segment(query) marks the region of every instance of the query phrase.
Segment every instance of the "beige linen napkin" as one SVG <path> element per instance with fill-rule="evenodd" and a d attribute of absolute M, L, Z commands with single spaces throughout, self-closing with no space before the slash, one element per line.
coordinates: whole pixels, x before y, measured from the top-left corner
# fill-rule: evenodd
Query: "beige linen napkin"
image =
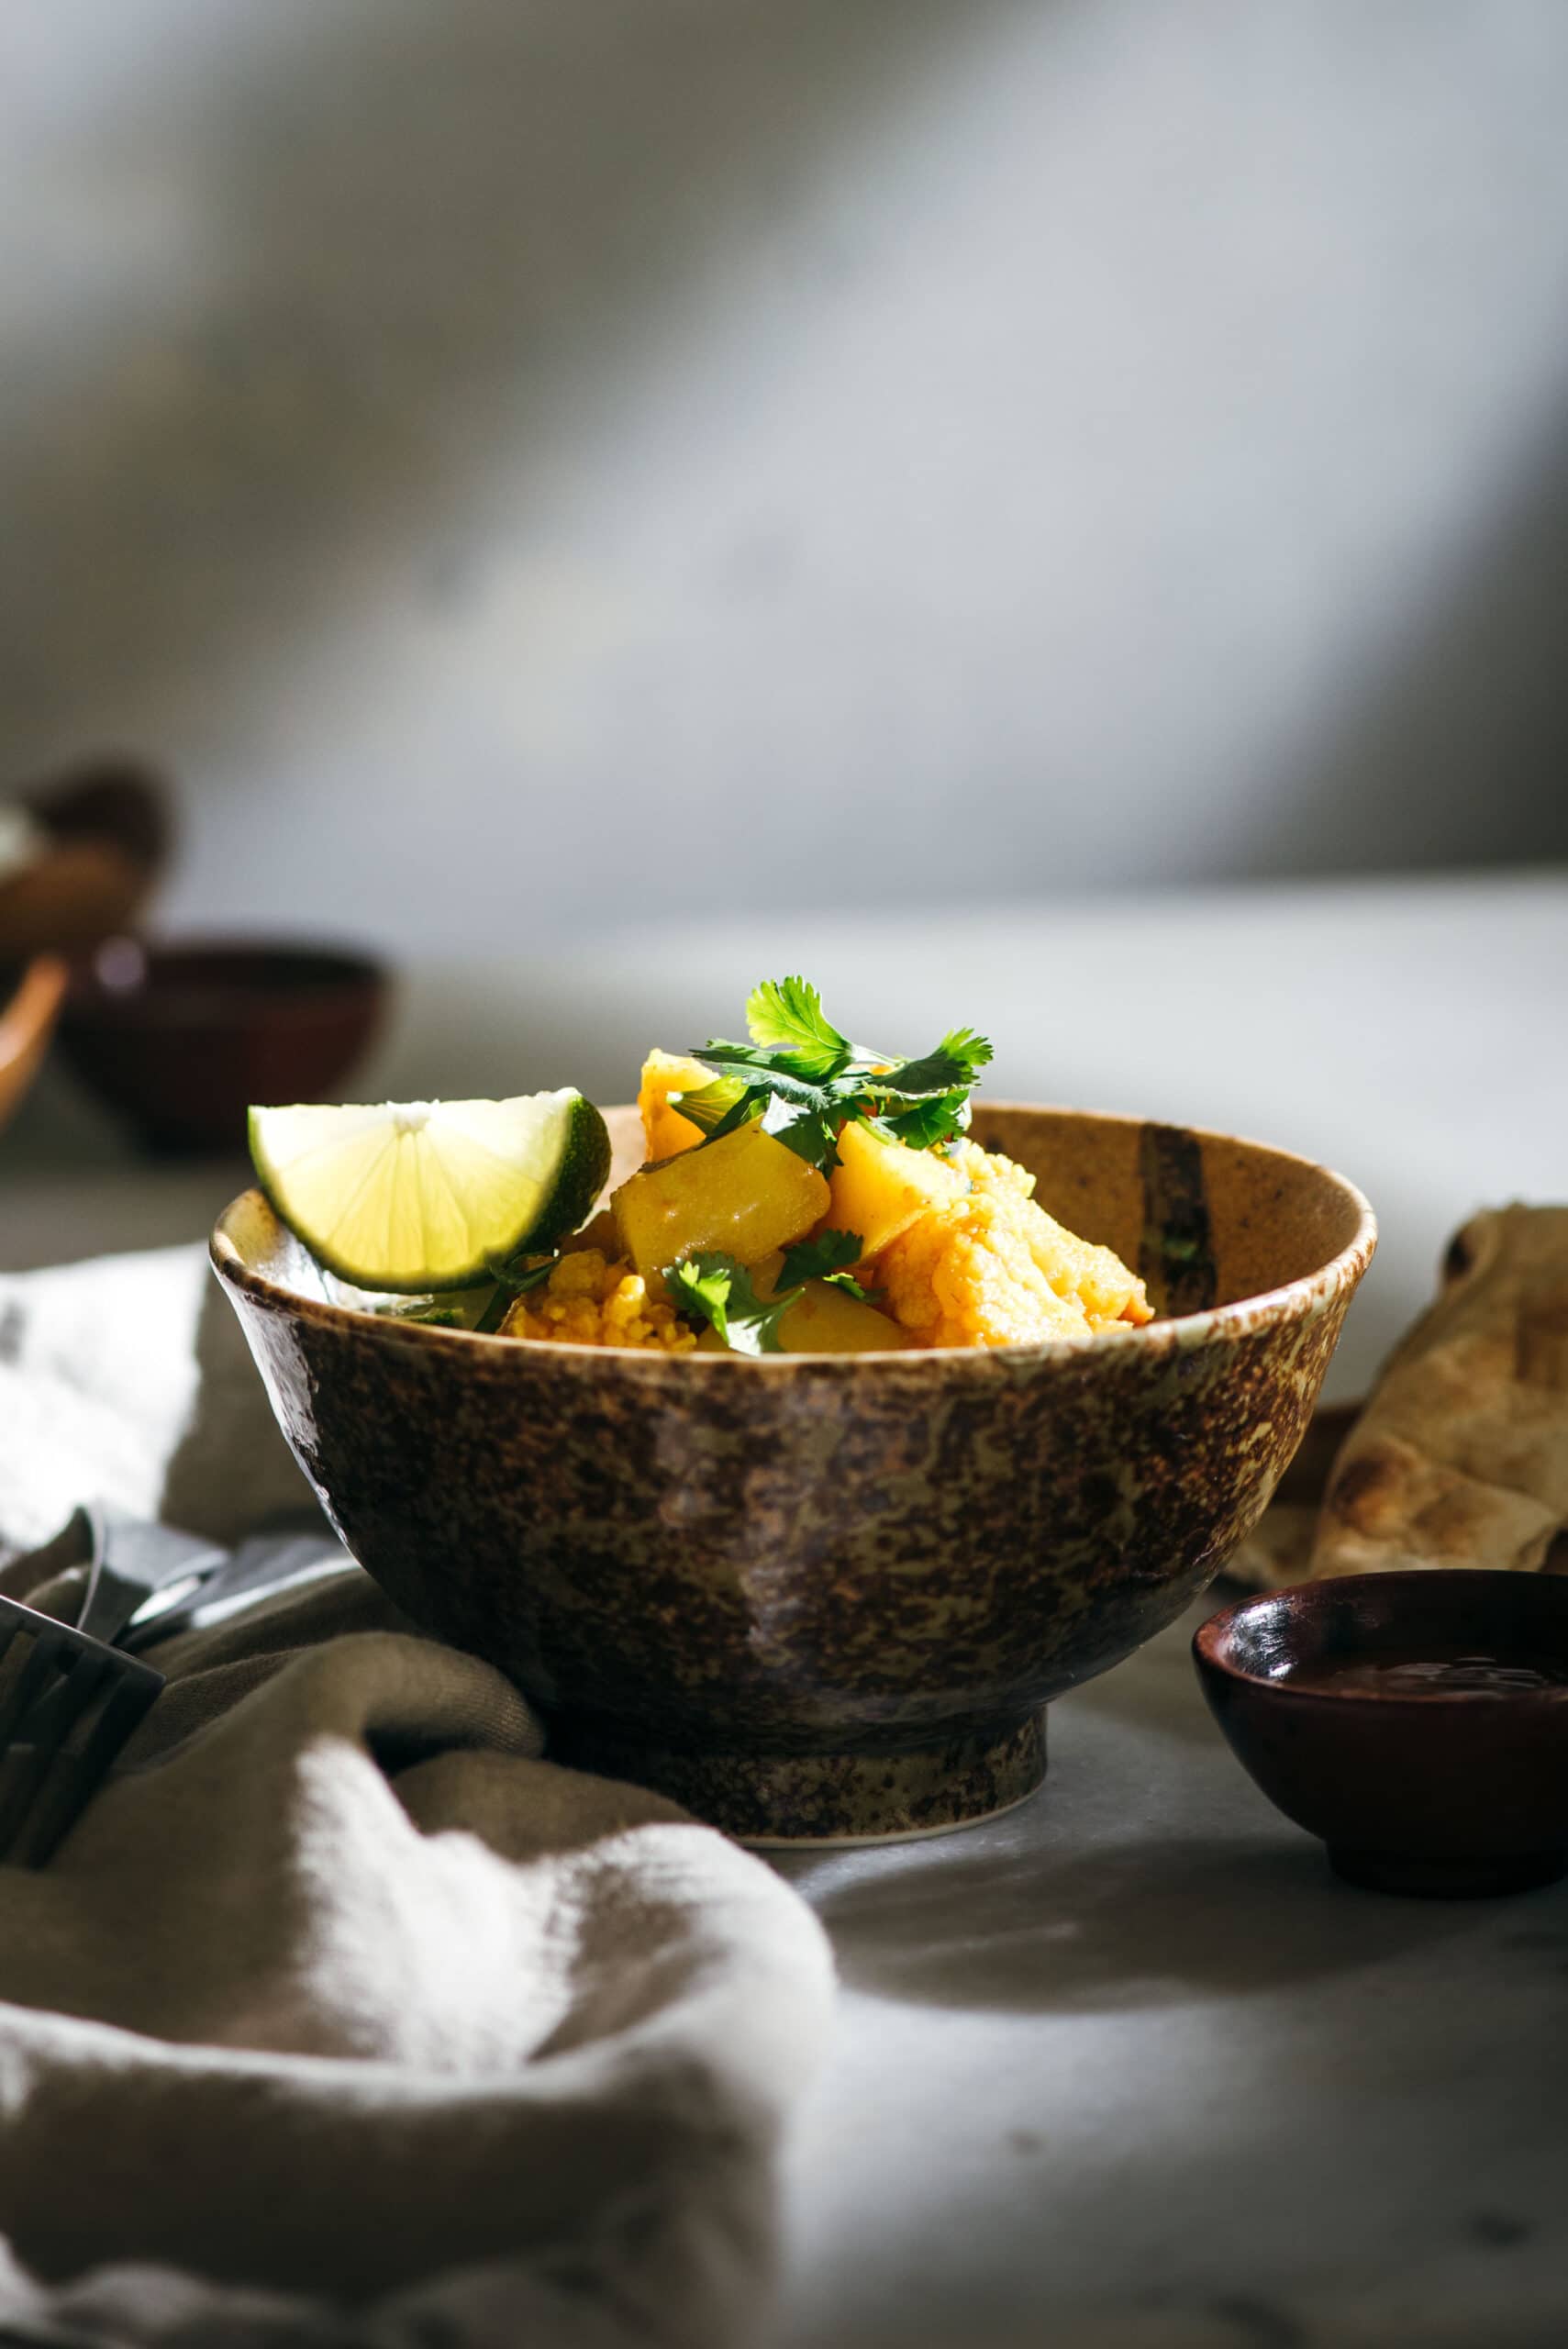
<path fill-rule="evenodd" d="M 43 1874 L 0 1871 L 0 2339 L 64 2343 L 364 2344 L 364 2348 L 725 2349 L 757 2337 L 773 2260 L 773 2141 L 823 2046 L 831 1989 L 826 1945 L 809 1909 L 765 1866 L 653 1796 L 551 1766 L 528 1707 L 489 1666 L 413 1635 L 352 1566 L 153 1651 L 171 1681 L 117 1776 Z M 197 1531 L 234 1534 L 239 1488 L 252 1506 L 304 1495 L 287 1455 L 260 1470 L 271 1433 L 260 1386 L 210 1368 L 228 1334 L 209 1315 L 189 1251 L 0 1280 L 0 1536 L 13 1546 L 6 1585 L 18 1596 L 16 1556 L 89 1490 L 132 1508 L 159 1504 L 177 1477 Z M 116 1382 L 140 1364 L 120 1408 Z"/>

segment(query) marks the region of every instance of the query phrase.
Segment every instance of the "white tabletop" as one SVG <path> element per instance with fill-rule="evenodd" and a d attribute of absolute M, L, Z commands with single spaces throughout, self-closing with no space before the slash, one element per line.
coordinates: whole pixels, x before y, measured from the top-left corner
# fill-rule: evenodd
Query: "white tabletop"
<path fill-rule="evenodd" d="M 1317 1843 L 1283 1820 L 1242 1774 L 1208 1720 L 1186 1653 L 1205 1604 L 1122 1666 L 1051 1708 L 1050 1769 L 1041 1793 L 1005 1819 L 942 1839 L 785 1864 L 833 1934 L 845 1989 L 836 2056 L 789 2147 L 789 2276 L 777 2349 L 1557 2349 L 1568 2336 L 1568 1884 L 1515 1899 L 1428 1903 L 1357 1891 L 1333 1878 Z"/>
<path fill-rule="evenodd" d="M 1184 1653 L 1190 1621 L 1051 1710 L 1051 1769 L 1042 1794 L 1005 1820 L 947 1839 L 784 1863 L 834 1933 L 846 1987 L 836 2055 L 788 2149 L 789 2253 L 778 2349 L 1317 2348 L 1323 2343 L 1527 2349 L 1568 2338 L 1568 1888 L 1489 1904 L 1407 1903 L 1348 1889 L 1242 1776 L 1207 1722 Z M 1427 1295 L 1445 1234 L 1478 1204 L 1568 1195 L 1568 875 L 1268 890 L 932 917 L 869 909 L 860 921 L 760 914 L 746 929 L 712 927 L 704 902 L 735 897 L 693 865 L 649 934 L 586 937 L 576 950 L 416 974 L 361 1093 L 499 1093 L 570 1081 L 603 1099 L 628 1094 L 641 1045 L 735 1031 L 746 986 L 768 970 L 805 969 L 843 1026 L 915 1050 L 962 1020 L 994 1035 L 996 1090 L 1237 1130 L 1329 1160 L 1362 1185 L 1379 1210 L 1384 1237 L 1331 1376 L 1331 1392 L 1355 1393 Z M 54 1081 L 0 1141 L 0 1266 L 194 1235 L 243 1172 L 235 1164 L 146 1171 Z M 750 895 L 765 904 L 765 842 Z"/>

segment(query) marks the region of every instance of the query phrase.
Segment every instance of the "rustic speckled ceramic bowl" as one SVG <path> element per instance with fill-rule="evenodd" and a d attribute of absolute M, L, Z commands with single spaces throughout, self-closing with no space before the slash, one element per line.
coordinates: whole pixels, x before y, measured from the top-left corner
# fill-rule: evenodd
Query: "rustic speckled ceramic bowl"
<path fill-rule="evenodd" d="M 1299 1158 L 1235 1139 L 1113 1118 L 999 1104 L 977 1107 L 973 1136 L 1034 1169 L 1041 1200 L 1069 1226 L 1136 1261 L 1167 1319 L 1082 1343 L 846 1356 L 678 1357 L 514 1341 L 381 1319 L 333 1301 L 314 1264 L 251 1190 L 224 1212 L 211 1246 L 285 1433 L 353 1555 L 415 1621 L 500 1665 L 548 1713 L 559 1755 L 661 1788 L 749 1841 L 839 1840 L 936 1831 L 1021 1800 L 1043 1776 L 1046 1700 L 1113 1664 L 1179 1613 L 1255 1522 L 1301 1436 L 1375 1234 L 1367 1201 L 1342 1178 Z M 619 1180 L 641 1150 L 635 1111 L 609 1112 Z"/>

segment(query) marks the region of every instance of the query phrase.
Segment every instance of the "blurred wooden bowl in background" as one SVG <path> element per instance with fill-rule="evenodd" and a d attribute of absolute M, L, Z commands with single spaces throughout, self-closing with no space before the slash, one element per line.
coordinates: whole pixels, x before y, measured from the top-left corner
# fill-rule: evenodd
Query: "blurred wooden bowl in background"
<path fill-rule="evenodd" d="M 103 757 L 82 764 L 14 794 L 14 803 L 35 824 L 41 838 L 37 853 L 0 873 L 0 960 L 15 964 L 39 954 L 76 955 L 89 952 L 103 940 L 135 924 L 167 862 L 172 834 L 167 786 L 152 770 L 128 757 Z"/>
<path fill-rule="evenodd" d="M 74 975 L 61 1026 L 61 1053 L 84 1085 L 157 1154 L 245 1152 L 248 1106 L 331 1099 L 379 1028 L 389 985 L 384 966 L 364 953 L 306 941 L 219 940 L 164 943 L 118 937 L 107 941 Z"/>

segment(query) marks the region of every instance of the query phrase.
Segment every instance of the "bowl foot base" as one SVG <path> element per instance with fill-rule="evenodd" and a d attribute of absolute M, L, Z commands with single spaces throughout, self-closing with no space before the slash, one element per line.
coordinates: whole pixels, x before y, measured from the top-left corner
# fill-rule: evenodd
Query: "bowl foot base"
<path fill-rule="evenodd" d="M 906 1751 L 870 1753 L 776 1754 L 681 1752 L 642 1744 L 602 1726 L 562 1720 L 550 1742 L 551 1758 L 652 1788 L 741 1842 L 767 1848 L 894 1842 L 952 1831 L 1004 1812 L 1035 1792 L 1047 1769 L 1044 1710 L 1022 1722 Z"/>
<path fill-rule="evenodd" d="M 1530 1890 L 1557 1880 L 1568 1872 L 1568 1852 L 1550 1851 L 1495 1857 L 1435 1858 L 1350 1849 L 1330 1844 L 1328 1854 L 1331 1866 L 1343 1879 L 1362 1887 L 1417 1898 L 1462 1898 L 1497 1896 Z"/>

